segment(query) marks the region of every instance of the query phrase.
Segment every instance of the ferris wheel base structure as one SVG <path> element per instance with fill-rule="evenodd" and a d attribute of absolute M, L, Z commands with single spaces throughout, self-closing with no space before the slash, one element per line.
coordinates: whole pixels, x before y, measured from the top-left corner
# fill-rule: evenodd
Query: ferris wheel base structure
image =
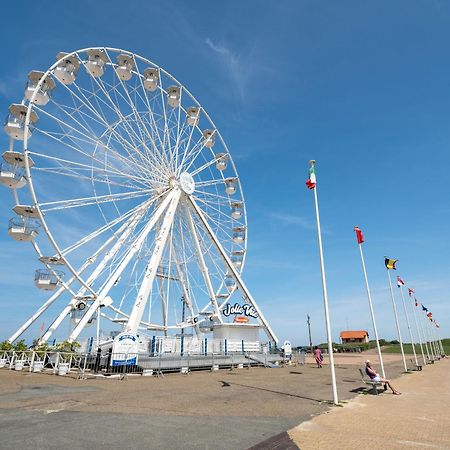
<path fill-rule="evenodd" d="M 147 59 L 128 51 L 103 46 L 58 54 L 55 62 L 46 72 L 31 70 L 21 104 L 10 105 L 4 129 L 9 137 L 9 146 L 0 165 L 0 184 L 11 190 L 14 198 L 13 217 L 9 222 L 8 233 L 15 241 L 31 243 L 42 266 L 35 272 L 35 286 L 50 295 L 9 339 L 12 343 L 41 320 L 51 324 L 39 333 L 38 341 L 43 343 L 70 327 L 66 340 L 72 343 L 89 334 L 96 324 L 96 344 L 100 343 L 100 322 L 110 330 L 121 328 L 113 347 L 132 349 L 143 335 L 186 336 L 190 333 L 197 341 L 206 333 L 213 334 L 213 339 L 234 341 L 245 340 L 257 341 L 260 329 L 276 344 L 277 338 L 242 278 L 247 248 L 247 216 L 241 183 L 230 152 L 219 131 L 206 111 L 186 87 L 161 67 Z"/>

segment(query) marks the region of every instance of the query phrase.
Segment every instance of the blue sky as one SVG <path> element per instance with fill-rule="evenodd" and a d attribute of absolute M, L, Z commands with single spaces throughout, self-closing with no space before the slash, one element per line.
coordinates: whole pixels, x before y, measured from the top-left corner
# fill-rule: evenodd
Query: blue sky
<path fill-rule="evenodd" d="M 279 337 L 303 344 L 307 341 L 306 314 L 310 313 L 314 342 L 326 341 L 312 191 L 304 187 L 309 159 L 316 159 L 331 321 L 333 339 L 337 340 L 341 329 L 372 329 L 353 226 L 359 225 L 367 238 L 364 249 L 380 336 L 392 340 L 396 335 L 383 260 L 384 255 L 399 259 L 398 272 L 440 323 L 442 336 L 450 336 L 449 190 L 450 144 L 450 4 L 443 1 L 323 1 L 237 2 L 134 2 L 78 1 L 65 8 L 41 2 L 8 4 L 2 8 L 0 80 L 0 109 L 5 115 L 9 104 L 20 100 L 28 71 L 43 70 L 52 64 L 57 52 L 93 46 L 112 46 L 136 52 L 162 66 L 188 87 L 215 121 L 233 155 L 245 194 L 249 228 L 248 258 L 243 277 Z M 46 298 L 32 285 L 37 259 L 30 245 L 13 242 L 7 235 L 7 221 L 12 215 L 12 195 L 2 188 L 0 216 L 0 340 L 5 338 Z M 6 149 L 7 135 L 1 133 L 0 144 Z"/>

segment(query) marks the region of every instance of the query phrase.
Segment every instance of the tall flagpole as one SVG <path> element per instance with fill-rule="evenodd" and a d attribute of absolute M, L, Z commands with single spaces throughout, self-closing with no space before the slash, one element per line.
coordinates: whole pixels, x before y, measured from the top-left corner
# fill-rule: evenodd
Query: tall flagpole
<path fill-rule="evenodd" d="M 425 314 L 424 319 L 426 324 L 425 327 L 430 348 L 430 352 L 433 361 L 436 359 L 433 347 L 432 342 L 430 335 L 428 324 L 428 318 Z"/>
<path fill-rule="evenodd" d="M 400 345 L 403 361 L 405 372 L 407 372 L 408 371 L 404 352 L 402 339 L 399 325 L 397 311 L 395 303 L 390 273 L 388 268 L 387 270 L 388 279 L 390 290 L 392 303 L 395 319 L 398 334 Z"/>
<path fill-rule="evenodd" d="M 368 280 L 362 246 L 363 239 L 358 238 L 358 245 L 360 252 L 361 259 L 364 276 L 365 280 L 366 288 L 371 316 L 374 333 L 376 341 L 378 354 L 383 378 L 386 378 L 385 372 L 379 340 L 374 313 L 371 296 Z M 354 230 L 356 231 L 357 226 Z"/>
<path fill-rule="evenodd" d="M 431 326 L 433 333 L 434 339 L 436 344 L 436 348 L 438 356 L 439 360 L 441 356 L 441 354 L 440 347 L 437 335 L 437 331 L 436 326 L 434 320 L 431 324 Z"/>
<path fill-rule="evenodd" d="M 330 368 L 332 381 L 333 399 L 334 404 L 338 405 L 338 399 L 336 381 L 333 350 L 329 317 L 327 289 L 324 263 L 322 243 L 320 221 L 318 203 L 317 188 L 315 184 L 315 174 L 314 177 L 314 185 L 311 189 L 314 191 L 315 207 L 317 227 L 318 241 L 322 282 L 323 294 L 324 307 L 326 327 L 328 346 L 328 351 L 330 363 Z M 310 164 L 313 175 L 314 171 L 315 161 L 311 159 Z"/>
<path fill-rule="evenodd" d="M 414 303 L 412 304 L 414 320 L 415 322 L 417 333 L 419 340 L 420 347 L 422 355 L 424 366 L 427 364 L 423 348 L 423 340 L 421 335 L 419 331 L 419 327 L 417 319 L 416 307 L 415 302 L 416 304 L 416 300 L 414 298 Z"/>
<path fill-rule="evenodd" d="M 437 335 L 439 340 L 441 352 L 442 355 L 445 355 L 445 353 L 441 338 L 440 334 L 439 327 L 440 326 L 436 325 L 437 330 L 435 331 L 437 331 Z"/>
<path fill-rule="evenodd" d="M 434 333 L 432 318 L 430 321 L 429 328 L 430 326 L 430 331 L 433 341 L 433 346 L 434 344 L 436 358 L 439 360 L 440 358 L 440 354 L 437 343 L 435 332 Z"/>
<path fill-rule="evenodd" d="M 412 333 L 408 315 L 406 307 L 406 305 L 404 297 L 403 286 L 400 285 L 399 287 L 401 294 L 402 302 L 405 316 L 410 337 L 413 352 L 415 361 L 416 367 L 419 365 L 418 362 Z"/>
<path fill-rule="evenodd" d="M 420 327 L 422 331 L 422 334 L 424 338 L 424 341 L 426 349 L 428 361 L 429 362 L 431 361 L 430 350 L 429 352 L 428 342 L 427 342 L 428 340 L 423 327 L 420 316 L 419 317 L 419 321 Z M 422 304 L 421 305 L 422 307 Z"/>

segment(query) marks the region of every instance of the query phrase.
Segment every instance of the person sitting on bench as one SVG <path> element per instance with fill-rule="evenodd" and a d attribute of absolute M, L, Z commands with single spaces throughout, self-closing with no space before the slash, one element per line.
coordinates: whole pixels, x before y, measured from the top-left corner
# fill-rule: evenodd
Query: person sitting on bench
<path fill-rule="evenodd" d="M 366 363 L 365 371 L 368 376 L 371 380 L 373 382 L 377 382 L 386 383 L 392 391 L 393 395 L 400 395 L 401 393 L 393 387 L 390 381 L 381 377 L 380 376 L 376 371 L 372 368 L 370 360 L 367 360 Z"/>

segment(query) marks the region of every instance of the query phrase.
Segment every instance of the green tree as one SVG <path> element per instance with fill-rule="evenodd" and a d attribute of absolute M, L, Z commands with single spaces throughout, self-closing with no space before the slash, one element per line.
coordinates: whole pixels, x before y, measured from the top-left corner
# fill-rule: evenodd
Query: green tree
<path fill-rule="evenodd" d="M 13 350 L 14 349 L 13 343 L 12 345 L 9 341 L 5 340 L 5 341 L 0 342 L 0 350 L 5 351 Z"/>

